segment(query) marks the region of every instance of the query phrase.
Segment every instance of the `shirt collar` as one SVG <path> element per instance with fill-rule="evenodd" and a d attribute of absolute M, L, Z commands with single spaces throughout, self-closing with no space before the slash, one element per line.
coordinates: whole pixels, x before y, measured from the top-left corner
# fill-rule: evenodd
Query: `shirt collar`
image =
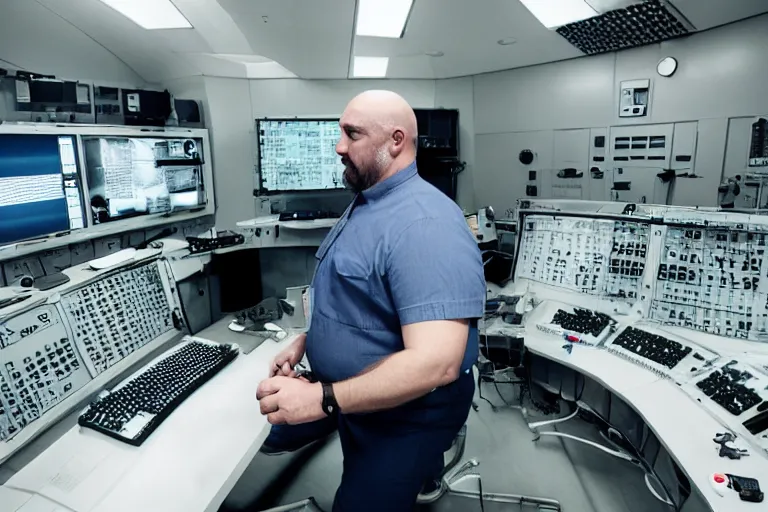
<path fill-rule="evenodd" d="M 417 166 L 415 161 L 409 165 L 409 166 L 366 190 L 362 192 L 363 198 L 367 201 L 374 201 L 381 198 L 394 189 L 417 175 Z"/>

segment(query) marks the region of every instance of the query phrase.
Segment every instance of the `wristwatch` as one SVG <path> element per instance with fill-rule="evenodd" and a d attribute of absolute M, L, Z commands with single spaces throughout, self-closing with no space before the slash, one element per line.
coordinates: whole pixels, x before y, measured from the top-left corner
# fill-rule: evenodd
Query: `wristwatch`
<path fill-rule="evenodd" d="M 335 397 L 333 389 L 333 385 L 330 383 L 322 383 L 323 396 L 322 403 L 322 408 L 326 415 L 330 416 L 334 414 L 338 411 L 338 404 Z"/>

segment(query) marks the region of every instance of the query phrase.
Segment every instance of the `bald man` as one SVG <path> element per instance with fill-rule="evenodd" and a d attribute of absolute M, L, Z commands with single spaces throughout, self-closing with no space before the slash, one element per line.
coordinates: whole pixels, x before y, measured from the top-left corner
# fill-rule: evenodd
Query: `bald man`
<path fill-rule="evenodd" d="M 351 100 L 340 121 L 342 135 L 336 149 L 345 167 L 344 179 L 357 196 L 316 253 L 318 264 L 311 288 L 312 305 L 309 331 L 275 359 L 271 368 L 271 377 L 260 384 L 258 394 L 261 410 L 273 425 L 292 425 L 273 428 L 266 444 L 268 451 L 293 450 L 338 428 L 344 458 L 343 477 L 334 502 L 333 512 L 410 511 L 424 483 L 434 482 L 443 468 L 443 456 L 467 418 L 475 388 L 470 370 L 478 354 L 477 319 L 483 316 L 486 291 L 481 255 L 460 209 L 448 197 L 418 176 L 415 162 L 418 142 L 416 115 L 404 99 L 390 91 L 369 91 Z M 295 377 L 294 367 L 306 354 L 318 382 L 314 383 Z"/>

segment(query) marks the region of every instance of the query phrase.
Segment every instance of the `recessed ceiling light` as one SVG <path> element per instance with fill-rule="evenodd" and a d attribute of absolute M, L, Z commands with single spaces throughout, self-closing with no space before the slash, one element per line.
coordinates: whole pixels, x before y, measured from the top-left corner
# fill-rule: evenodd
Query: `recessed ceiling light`
<path fill-rule="evenodd" d="M 104 3 L 128 18 L 143 28 L 151 30 L 160 29 L 193 28 L 190 23 L 172 2 L 171 0 L 100 0 Z"/>
<path fill-rule="evenodd" d="M 504 46 L 515 44 L 517 42 L 516 39 L 509 37 L 511 38 L 504 38 L 497 41 L 497 44 Z"/>
<path fill-rule="evenodd" d="M 399 38 L 403 36 L 414 0 L 358 0 L 356 35 L 361 36 L 392 38 Z"/>
<path fill-rule="evenodd" d="M 388 57 L 360 57 L 356 56 L 354 59 L 353 68 L 353 76 L 357 78 L 381 78 L 386 76 L 388 67 L 389 59 Z"/>
<path fill-rule="evenodd" d="M 584 0 L 521 0 L 527 9 L 547 28 L 555 28 L 596 16 L 599 13 L 594 9 Z"/>
<path fill-rule="evenodd" d="M 434 58 L 442 57 L 445 55 L 444 52 L 440 51 L 429 51 L 425 52 L 425 54 L 430 57 L 436 57 Z"/>

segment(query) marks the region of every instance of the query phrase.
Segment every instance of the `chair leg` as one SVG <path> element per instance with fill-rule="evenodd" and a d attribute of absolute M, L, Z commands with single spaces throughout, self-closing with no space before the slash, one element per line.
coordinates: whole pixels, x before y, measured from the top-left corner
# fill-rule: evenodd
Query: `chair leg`
<path fill-rule="evenodd" d="M 482 500 L 492 502 L 512 504 L 519 504 L 521 512 L 524 506 L 529 505 L 535 507 L 538 512 L 561 512 L 562 508 L 558 501 L 550 499 L 509 494 L 489 493 L 482 493 Z M 460 497 L 480 500 L 481 496 L 479 491 L 459 491 L 449 490 L 450 495 Z"/>
<path fill-rule="evenodd" d="M 481 476 L 474 470 L 479 466 L 479 462 L 475 459 L 471 459 L 461 466 L 457 468 L 449 475 L 444 479 L 448 494 L 454 496 L 485 501 L 514 504 L 519 504 L 522 512 L 524 506 L 528 505 L 535 506 L 538 511 L 543 512 L 559 512 L 562 510 L 559 502 L 552 499 L 511 494 L 487 493 L 479 491 L 470 491 L 454 489 L 457 484 L 468 479 L 477 479 L 480 489 Z"/>

